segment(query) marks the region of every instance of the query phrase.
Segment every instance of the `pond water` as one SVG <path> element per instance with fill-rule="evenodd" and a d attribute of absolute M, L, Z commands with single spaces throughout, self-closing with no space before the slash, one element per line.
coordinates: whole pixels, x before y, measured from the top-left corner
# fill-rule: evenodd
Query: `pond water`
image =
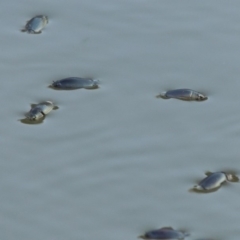
<path fill-rule="evenodd" d="M 16 240 L 71 240 L 86 239 L 110 240 L 135 239 L 146 231 L 166 226 L 187 230 L 191 235 L 187 239 L 224 239 L 239 240 L 239 201 L 240 183 L 227 183 L 216 192 L 207 194 L 190 193 L 189 189 L 204 177 L 204 171 L 234 170 L 239 175 L 240 113 L 238 103 L 240 99 L 239 89 L 240 27 L 240 2 L 234 1 L 139 0 L 121 1 L 114 0 L 66 1 L 9 0 L 3 3 L 1 9 L 1 62 L 0 69 L 1 75 L 0 100 L 3 105 L 0 114 L 1 119 L 0 132 L 1 195 L 0 218 L 2 230 L 0 234 L 1 239 Z M 47 87 L 53 81 L 68 77 L 92 77 L 100 80 L 100 88 L 95 90 L 56 91 Z M 24 124 L 20 121 L 29 110 L 32 103 L 38 103 L 47 100 L 53 101 L 60 109 L 50 112 L 41 124 Z M 154 97 L 161 92 L 178 88 L 190 88 L 207 94 L 209 98 L 203 102 L 187 102 L 174 99 L 165 100 Z M 26 21 L 39 14 L 47 15 L 50 21 L 41 34 L 28 34 L 20 32 Z"/>

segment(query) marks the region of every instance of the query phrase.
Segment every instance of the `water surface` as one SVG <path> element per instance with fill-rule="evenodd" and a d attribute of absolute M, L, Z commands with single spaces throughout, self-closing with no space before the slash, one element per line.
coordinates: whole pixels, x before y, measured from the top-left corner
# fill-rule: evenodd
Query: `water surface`
<path fill-rule="evenodd" d="M 169 1 L 163 0 L 93 1 L 22 1 L 10 0 L 2 5 L 0 70 L 1 76 L 0 100 L 3 105 L 1 109 L 0 141 L 1 167 L 1 239 L 16 240 L 65 240 L 86 239 L 111 240 L 134 239 L 148 230 L 171 225 L 175 229 L 187 229 L 191 234 L 190 239 L 208 238 L 237 240 L 239 235 L 239 183 L 229 184 L 211 194 L 194 194 L 187 192 L 196 182 L 204 177 L 204 172 L 231 169 L 239 170 L 239 158 L 240 114 L 238 104 L 240 100 L 239 65 L 240 48 L 239 13 L 240 2 L 234 1 Z M 53 81 L 71 76 L 97 78 L 102 82 L 98 90 L 55 91 L 47 87 Z M 23 124 L 19 121 L 30 108 L 30 104 L 47 100 L 53 101 L 60 108 L 48 115 L 42 124 L 32 125 Z M 210 98 L 204 102 L 186 102 L 173 99 L 167 100 L 155 98 L 160 92 L 177 88 L 190 88 L 207 94 Z M 49 23 L 40 35 L 34 35 L 20 32 L 26 21 L 39 13 L 49 16 Z"/>

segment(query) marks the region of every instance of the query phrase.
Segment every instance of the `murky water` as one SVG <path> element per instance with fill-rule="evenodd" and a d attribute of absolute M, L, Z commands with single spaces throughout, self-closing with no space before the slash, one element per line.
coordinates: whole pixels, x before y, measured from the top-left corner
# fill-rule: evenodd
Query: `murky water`
<path fill-rule="evenodd" d="M 0 214 L 1 228 L 1 239 L 16 240 L 65 240 L 86 239 L 111 240 L 134 239 L 148 230 L 166 226 L 189 231 L 191 236 L 186 239 L 201 239 L 205 238 L 238 240 L 240 217 L 238 213 L 240 184 L 231 182 L 212 194 L 195 194 L 188 191 L 195 183 L 203 178 L 205 171 L 234 170 L 240 172 L 239 160 L 240 114 L 238 103 L 240 99 L 239 63 L 240 53 L 239 1 L 196 1 L 140 0 L 122 1 L 112 0 L 96 1 L 62 1 L 10 0 L 1 5 L 1 76 L 0 98 L 2 105 L 0 114 L 1 198 Z M 98 78 L 101 83 L 99 89 L 93 90 L 55 91 L 47 87 L 52 81 L 74 76 Z M 23 124 L 19 121 L 30 108 L 30 104 L 47 100 L 53 101 L 60 108 L 48 115 L 42 124 L 33 125 Z M 177 88 L 190 88 L 207 94 L 210 98 L 204 102 L 186 102 L 173 99 L 166 100 L 154 98 L 160 92 Z M 46 14 L 50 19 L 42 34 L 34 35 L 20 32 L 26 21 L 38 14 Z"/>

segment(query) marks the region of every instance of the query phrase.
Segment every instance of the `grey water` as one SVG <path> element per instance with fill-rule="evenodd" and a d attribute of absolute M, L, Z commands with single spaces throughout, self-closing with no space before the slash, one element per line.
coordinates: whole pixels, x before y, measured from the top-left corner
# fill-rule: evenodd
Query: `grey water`
<path fill-rule="evenodd" d="M 239 174 L 240 113 L 239 109 L 240 95 L 239 67 L 240 51 L 240 1 L 230 1 L 124 0 L 58 1 L 10 0 L 1 3 L 0 37 L 1 41 L 0 68 L 1 77 L 0 92 L 1 111 L 0 138 L 0 189 L 1 193 L 0 218 L 1 227 L 0 238 L 10 240 L 68 240 L 87 239 L 110 240 L 135 239 L 146 231 L 166 226 L 187 230 L 191 235 L 186 239 L 239 239 L 240 229 L 239 201 L 240 183 L 227 183 L 216 192 L 207 194 L 190 193 L 189 189 L 204 177 L 204 171 L 234 170 Z M 89 77 L 100 80 L 100 88 L 95 90 L 55 91 L 47 87 L 54 81 L 68 77 Z M 48 114 L 41 124 L 24 124 L 20 121 L 30 109 L 30 104 L 46 101 L 52 101 L 60 108 Z M 154 97 L 161 92 L 180 88 L 189 88 L 206 94 L 209 100 L 202 102 L 187 102 L 174 99 L 165 100 Z M 28 20 L 39 14 L 49 16 L 49 22 L 40 35 L 20 32 Z"/>

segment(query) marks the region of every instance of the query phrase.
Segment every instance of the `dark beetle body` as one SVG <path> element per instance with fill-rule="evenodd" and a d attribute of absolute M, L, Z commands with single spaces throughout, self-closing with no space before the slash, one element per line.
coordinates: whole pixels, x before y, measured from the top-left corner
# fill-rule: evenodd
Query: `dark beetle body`
<path fill-rule="evenodd" d="M 189 89 L 178 89 L 176 90 L 172 90 L 165 92 L 164 92 L 157 96 L 165 99 L 173 98 L 182 100 L 191 101 L 203 101 L 207 99 L 207 97 L 200 93 L 196 91 Z"/>
<path fill-rule="evenodd" d="M 200 190 L 209 190 L 217 188 L 221 186 L 221 184 L 227 180 L 226 177 L 225 173 L 221 172 L 216 172 L 209 175 L 198 183 L 198 185 L 194 186 L 195 189 Z"/>
<path fill-rule="evenodd" d="M 183 239 L 187 236 L 190 235 L 181 231 L 175 230 L 173 228 L 169 227 L 165 227 L 160 229 L 150 231 L 145 233 L 142 237 L 141 235 L 140 238 L 147 239 Z"/>
<path fill-rule="evenodd" d="M 213 172 L 207 172 L 206 175 L 208 175 L 195 186 L 194 187 L 195 190 L 202 191 L 210 191 L 216 189 L 218 189 L 224 182 L 228 181 L 232 182 L 236 182 L 239 180 L 237 176 L 233 174 L 222 172 L 217 172 L 211 173 Z"/>
<path fill-rule="evenodd" d="M 61 80 L 55 81 L 54 81 L 50 87 L 51 87 L 55 89 L 70 90 L 82 88 L 89 89 L 93 89 L 98 88 L 98 84 L 99 84 L 98 80 L 94 80 L 90 78 L 86 78 L 70 77 L 71 78 L 66 78 Z"/>
<path fill-rule="evenodd" d="M 37 16 L 29 20 L 26 25 L 24 29 L 22 29 L 23 32 L 34 33 L 32 34 L 37 34 L 41 33 L 41 30 L 45 27 L 48 22 L 48 17 L 43 15 L 38 15 L 40 16 Z"/>
<path fill-rule="evenodd" d="M 57 107 L 53 105 L 53 103 L 49 101 L 45 101 L 38 104 L 32 104 L 30 111 L 27 113 L 26 114 L 27 119 L 32 120 L 38 120 L 42 118 L 54 109 L 57 109 Z"/>
<path fill-rule="evenodd" d="M 42 110 L 41 107 L 35 107 L 31 109 L 30 110 L 26 115 L 27 118 L 31 120 L 37 120 L 44 117 L 45 115 Z"/>

